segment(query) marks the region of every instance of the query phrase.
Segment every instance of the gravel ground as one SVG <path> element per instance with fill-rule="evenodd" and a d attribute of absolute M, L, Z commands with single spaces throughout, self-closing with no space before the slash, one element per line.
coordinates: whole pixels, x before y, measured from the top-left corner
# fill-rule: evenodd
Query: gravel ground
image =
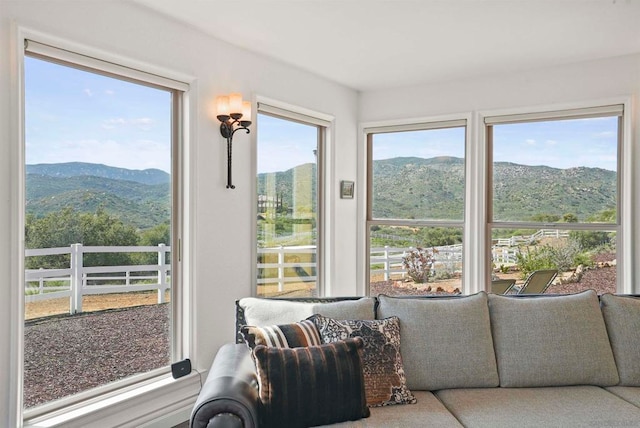
<path fill-rule="evenodd" d="M 169 308 L 166 303 L 74 315 L 56 316 L 27 321 L 25 325 L 25 344 L 24 393 L 25 407 L 30 407 L 83 391 L 139 373 L 146 372 L 169 364 Z"/>

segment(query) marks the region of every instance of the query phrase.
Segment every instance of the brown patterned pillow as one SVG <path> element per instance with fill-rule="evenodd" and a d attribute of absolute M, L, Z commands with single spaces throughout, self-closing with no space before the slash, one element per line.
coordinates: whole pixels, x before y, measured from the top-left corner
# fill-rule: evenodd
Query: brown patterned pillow
<path fill-rule="evenodd" d="M 262 415 L 261 426 L 274 427 L 302 427 L 331 424 L 339 422 L 357 420 L 371 415 L 366 403 L 361 361 L 363 342 L 361 338 L 356 338 L 333 343 L 303 348 L 284 348 L 256 346 L 254 352 L 259 385 L 259 394 L 262 405 Z"/>
<path fill-rule="evenodd" d="M 292 348 L 296 347 L 317 346 L 322 344 L 318 329 L 312 321 L 306 320 L 296 323 L 262 327 L 250 326 L 242 326 L 240 331 L 245 341 L 252 350 L 258 345 L 262 345 L 271 347 Z"/>
<path fill-rule="evenodd" d="M 362 337 L 364 342 L 363 365 L 367 403 L 370 407 L 396 404 L 411 404 L 416 403 L 415 397 L 407 387 L 400 349 L 400 326 L 398 317 L 392 317 L 381 320 L 337 320 L 319 315 L 315 315 L 307 319 L 313 321 L 319 329 L 324 344 L 355 337 Z"/>

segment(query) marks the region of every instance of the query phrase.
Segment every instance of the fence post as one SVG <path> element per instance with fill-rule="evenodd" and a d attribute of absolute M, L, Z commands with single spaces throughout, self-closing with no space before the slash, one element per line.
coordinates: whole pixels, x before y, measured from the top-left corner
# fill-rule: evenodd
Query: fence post
<path fill-rule="evenodd" d="M 388 249 L 389 247 L 385 245 L 384 250 L 384 281 L 388 281 L 389 279 L 390 264 L 389 259 L 389 251 Z"/>
<path fill-rule="evenodd" d="M 284 252 L 284 247 L 280 245 L 278 253 L 278 291 L 280 292 L 284 291 L 284 259 L 285 261 Z"/>
<path fill-rule="evenodd" d="M 158 282 L 159 286 L 158 291 L 158 303 L 165 303 L 165 293 L 167 285 L 166 266 L 166 253 L 165 244 L 158 244 L 158 264 L 159 268 L 158 273 Z"/>
<path fill-rule="evenodd" d="M 71 291 L 71 302 L 70 313 L 74 314 L 82 312 L 82 294 L 83 279 L 82 281 L 83 273 L 83 255 L 82 244 L 71 244 L 70 258 L 71 280 L 70 279 Z"/>
<path fill-rule="evenodd" d="M 39 278 L 38 294 L 44 294 L 44 278 L 41 273 L 41 275 Z M 41 271 L 45 270 L 41 267 L 41 268 L 38 269 Z"/>

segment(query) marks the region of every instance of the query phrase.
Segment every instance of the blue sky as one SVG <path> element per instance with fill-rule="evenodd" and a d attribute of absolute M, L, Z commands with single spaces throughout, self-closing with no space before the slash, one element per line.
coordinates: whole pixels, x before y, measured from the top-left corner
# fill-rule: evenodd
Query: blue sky
<path fill-rule="evenodd" d="M 257 169 L 258 173 L 284 171 L 298 165 L 316 162 L 314 151 L 317 147 L 318 139 L 318 129 L 314 126 L 306 125 L 291 121 L 272 117 L 264 114 L 259 114 L 257 122 L 258 144 Z"/>
<path fill-rule="evenodd" d="M 544 165 L 563 169 L 581 166 L 604 168 L 615 172 L 617 161 L 617 117 L 612 117 L 601 118 L 562 120 L 498 125 L 494 126 L 494 161 L 498 162 L 503 161 L 526 165 Z M 379 134 L 374 136 L 373 159 L 384 159 L 401 156 L 413 156 L 426 158 L 440 156 L 464 157 L 464 128 L 449 128 L 430 130 Z"/>
<path fill-rule="evenodd" d="M 131 169 L 157 168 L 170 173 L 170 132 L 171 96 L 169 92 L 27 57 L 25 61 L 26 157 L 27 164 L 68 162 L 73 161 L 98 163 Z"/>
<path fill-rule="evenodd" d="M 170 173 L 170 130 L 171 96 L 168 92 L 27 57 L 25 61 L 26 135 L 26 160 L 28 164 L 78 161 L 96 163 L 132 169 L 158 168 Z M 617 117 L 598 118 L 499 125 L 494 126 L 494 160 L 530 165 L 546 165 L 558 168 L 585 166 L 616 170 Z M 317 144 L 317 128 L 260 114 L 251 129 L 258 134 L 258 172 L 284 171 L 297 165 L 316 161 L 313 151 Z M 444 129 L 379 134 L 374 137 L 373 159 L 382 159 L 403 156 L 431 157 L 440 156 L 464 157 L 464 128 Z"/>

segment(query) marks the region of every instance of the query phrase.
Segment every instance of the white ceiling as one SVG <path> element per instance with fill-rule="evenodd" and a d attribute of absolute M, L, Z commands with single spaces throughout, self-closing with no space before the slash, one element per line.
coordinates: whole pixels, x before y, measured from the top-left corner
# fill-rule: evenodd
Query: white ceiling
<path fill-rule="evenodd" d="M 365 91 L 445 81 L 495 73 L 524 70 L 640 52 L 640 0 L 323 0 L 132 0 L 225 41 L 279 60 L 355 89 Z"/>

